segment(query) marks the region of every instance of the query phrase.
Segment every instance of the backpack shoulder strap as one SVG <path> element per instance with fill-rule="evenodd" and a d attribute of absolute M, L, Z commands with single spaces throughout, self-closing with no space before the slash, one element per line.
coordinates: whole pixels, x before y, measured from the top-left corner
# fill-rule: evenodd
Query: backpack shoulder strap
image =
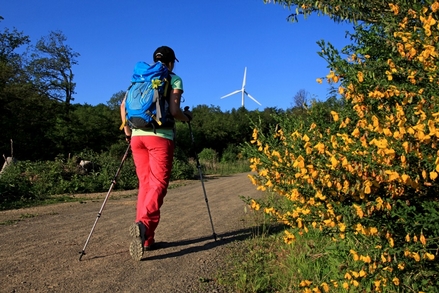
<path fill-rule="evenodd" d="M 122 118 L 122 122 L 119 128 L 119 130 L 122 130 L 126 124 L 127 123 L 126 116 L 126 115 Z M 123 100 L 124 101 L 126 102 L 127 97 L 128 93 L 132 86 L 133 86 L 134 82 L 132 82 L 125 92 L 125 94 Z"/>

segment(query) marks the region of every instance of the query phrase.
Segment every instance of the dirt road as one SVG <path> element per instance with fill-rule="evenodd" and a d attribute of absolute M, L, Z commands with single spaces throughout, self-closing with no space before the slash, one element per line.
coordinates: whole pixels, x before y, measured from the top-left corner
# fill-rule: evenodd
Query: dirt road
<path fill-rule="evenodd" d="M 162 208 L 162 219 L 156 232 L 156 240 L 162 248 L 145 253 L 143 258 L 139 263 L 131 259 L 128 250 L 130 239 L 127 229 L 134 219 L 136 198 L 135 191 L 120 193 L 113 192 L 99 220 L 86 249 L 86 253 L 79 262 L 79 254 L 82 250 L 106 193 L 100 194 L 82 203 L 76 202 L 33 208 L 0 212 L 0 292 L 192 292 L 225 292 L 214 279 L 217 270 L 221 270 L 222 262 L 230 246 L 234 245 L 235 241 L 252 236 L 245 214 L 245 204 L 238 196 L 261 196 L 244 173 L 228 177 L 212 178 L 204 181 L 217 239 L 214 241 L 201 183 L 195 180 L 183 186 L 169 190 Z"/>

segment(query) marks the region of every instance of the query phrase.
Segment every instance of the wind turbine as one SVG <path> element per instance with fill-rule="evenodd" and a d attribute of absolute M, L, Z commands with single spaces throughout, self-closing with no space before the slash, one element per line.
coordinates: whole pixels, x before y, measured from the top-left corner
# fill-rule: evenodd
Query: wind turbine
<path fill-rule="evenodd" d="M 255 102 L 260 105 L 261 105 L 258 101 L 249 94 L 245 89 L 246 79 L 246 75 L 247 67 L 245 67 L 244 74 L 243 82 L 242 87 L 240 90 L 237 90 L 233 92 L 221 97 L 220 99 L 222 99 L 238 93 L 241 92 L 242 94 L 242 107 L 244 107 L 244 99 L 245 95 L 246 95 Z"/>

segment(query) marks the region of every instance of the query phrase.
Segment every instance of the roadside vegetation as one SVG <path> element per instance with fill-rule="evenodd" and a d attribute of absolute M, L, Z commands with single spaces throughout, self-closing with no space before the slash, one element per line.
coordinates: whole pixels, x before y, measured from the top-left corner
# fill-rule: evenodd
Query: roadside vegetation
<path fill-rule="evenodd" d="M 285 226 L 281 233 L 263 233 L 250 240 L 235 253 L 234 270 L 219 279 L 239 292 L 438 292 L 439 284 L 439 209 L 438 192 L 439 154 L 438 150 L 439 126 L 439 77 L 438 73 L 439 1 L 395 1 L 390 3 L 378 1 L 305 1 L 268 1 L 297 7 L 293 20 L 297 20 L 297 15 L 316 12 L 330 17 L 336 21 L 350 21 L 354 23 L 354 31 L 348 35 L 353 43 L 340 51 L 323 41 L 319 42 L 322 50 L 319 54 L 328 62 L 329 73 L 316 82 L 328 82 L 341 97 L 329 108 L 313 103 L 301 120 L 285 115 L 276 115 L 277 127 L 267 130 L 255 124 L 253 137 L 247 148 L 254 173 L 250 178 L 257 188 L 268 192 L 266 199 L 247 199 L 253 211 Z"/>
<path fill-rule="evenodd" d="M 72 160 L 66 160 L 59 158 L 53 161 L 36 162 L 28 161 L 19 161 L 8 167 L 0 177 L 0 193 L 1 197 L 0 210 L 27 207 L 61 202 L 80 201 L 84 199 L 71 195 L 79 194 L 103 192 L 108 190 L 120 165 L 125 149 L 116 155 L 105 153 L 100 154 L 90 151 L 82 153 L 92 160 L 94 166 L 89 170 L 85 170 Z M 200 168 L 203 176 L 212 175 L 221 176 L 250 171 L 247 160 L 241 159 L 227 152 L 223 155 L 236 157 L 233 161 L 218 161 L 216 152 L 211 149 L 204 149 L 199 155 Z M 174 159 L 170 188 L 173 181 L 186 180 L 199 180 L 199 172 L 195 158 L 179 158 Z M 134 164 L 130 155 L 124 163 L 113 190 L 130 190 L 137 189 L 138 185 Z M 126 148 L 128 144 L 123 144 L 121 148 Z"/>

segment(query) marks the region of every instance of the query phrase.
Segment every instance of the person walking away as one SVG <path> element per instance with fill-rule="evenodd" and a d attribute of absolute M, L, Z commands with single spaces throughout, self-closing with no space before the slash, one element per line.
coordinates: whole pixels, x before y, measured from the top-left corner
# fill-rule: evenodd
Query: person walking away
<path fill-rule="evenodd" d="M 169 47 L 165 46 L 161 46 L 154 51 L 153 56 L 153 62 L 162 62 L 168 69 L 171 77 L 169 94 L 165 97 L 169 106 L 166 115 L 166 123 L 159 127 L 140 129 L 132 128 L 125 124 L 124 129 L 127 140 L 131 145 L 134 162 L 139 183 L 135 222 L 129 228 L 130 234 L 133 238 L 130 244 L 129 250 L 131 257 L 135 260 L 140 260 L 143 256 L 144 251 L 153 249 L 155 242 L 154 235 L 160 220 L 160 209 L 166 194 L 171 174 L 174 149 L 175 127 L 175 119 L 183 122 L 192 120 L 192 113 L 188 110 L 183 112 L 180 107 L 180 103 L 183 91 L 183 83 L 181 78 L 173 72 L 175 61 L 178 61 L 173 50 Z M 125 98 L 120 107 L 121 118 L 124 124 L 126 117 Z"/>

